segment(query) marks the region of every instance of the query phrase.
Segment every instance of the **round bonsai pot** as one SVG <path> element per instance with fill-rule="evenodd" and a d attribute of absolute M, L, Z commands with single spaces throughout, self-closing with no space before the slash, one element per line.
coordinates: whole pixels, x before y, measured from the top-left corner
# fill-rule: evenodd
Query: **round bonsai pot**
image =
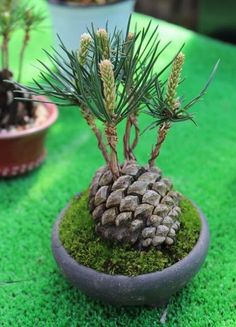
<path fill-rule="evenodd" d="M 58 112 L 57 108 L 54 104 L 44 103 L 43 104 L 47 109 L 49 113 L 47 121 L 43 124 L 37 127 L 34 127 L 23 131 L 5 132 L 0 132 L 0 177 L 4 178 L 22 175 L 34 169 L 40 165 L 45 158 L 46 152 L 44 146 L 44 142 L 47 132 L 49 128 L 56 120 L 58 116 Z M 41 100 L 47 100 L 41 97 Z"/>
<path fill-rule="evenodd" d="M 183 259 L 171 266 L 163 270 L 134 277 L 130 277 L 121 275 L 110 275 L 99 272 L 84 266 L 75 261 L 67 252 L 61 243 L 59 237 L 59 226 L 68 207 L 61 212 L 54 226 L 52 236 L 52 248 L 55 259 L 64 276 L 76 287 L 84 293 L 92 298 L 109 304 L 125 306 L 138 305 L 144 305 L 160 307 L 167 304 L 172 295 L 184 287 L 197 273 L 200 269 L 207 255 L 210 236 L 207 222 L 202 212 L 198 210 L 201 223 L 201 229 L 199 238 L 196 244 L 190 253 Z"/>
<path fill-rule="evenodd" d="M 56 41 L 58 43 L 57 33 L 67 47 L 74 50 L 79 47 L 80 37 L 82 34 L 87 32 L 87 28 L 91 28 L 91 23 L 93 23 L 95 29 L 100 28 L 105 28 L 107 22 L 111 32 L 117 27 L 118 30 L 126 31 L 126 28 L 129 17 L 134 10 L 135 0 L 118 0 L 113 3 L 102 5 L 96 5 L 98 4 L 91 5 L 73 4 L 62 1 L 54 0 L 49 0 L 49 6 L 52 17 Z"/>

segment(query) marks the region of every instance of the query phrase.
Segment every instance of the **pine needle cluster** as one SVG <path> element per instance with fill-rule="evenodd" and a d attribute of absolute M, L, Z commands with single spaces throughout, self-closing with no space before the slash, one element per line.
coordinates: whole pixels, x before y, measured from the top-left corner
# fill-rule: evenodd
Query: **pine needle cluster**
<path fill-rule="evenodd" d="M 192 115 L 188 113 L 189 108 L 203 97 L 215 73 L 218 63 L 215 67 L 206 85 L 197 97 L 186 104 L 182 104 L 182 98 L 177 95 L 177 89 L 182 80 L 181 73 L 184 61 L 184 56 L 181 48 L 167 64 L 158 72 L 156 68 L 159 58 L 164 52 L 170 43 L 162 45 L 158 36 L 158 27 L 152 28 L 151 22 L 139 32 L 137 28 L 131 31 L 129 22 L 125 37 L 121 31 L 116 30 L 110 34 L 108 28 L 95 30 L 93 26 L 87 33 L 81 36 L 80 48 L 75 51 L 69 51 L 60 39 L 60 46 L 64 56 L 54 48 L 52 53 L 45 51 L 53 64 L 53 68 L 41 62 L 42 68 L 40 73 L 41 81 L 34 80 L 34 85 L 27 88 L 30 95 L 39 94 L 53 97 L 58 105 L 74 105 L 80 107 L 83 116 L 93 131 L 97 139 L 99 148 L 107 164 L 115 177 L 119 176 L 120 163 L 124 160 L 117 156 L 117 144 L 119 140 L 117 134 L 117 125 L 125 119 L 126 125 L 123 137 L 124 155 L 125 163 L 136 160 L 135 149 L 139 142 L 140 132 L 138 121 L 141 113 L 150 115 L 153 121 L 147 128 L 157 128 L 157 141 L 155 147 L 150 150 L 149 165 L 153 166 L 160 152 L 160 148 L 166 137 L 168 131 L 173 123 L 193 119 Z M 168 80 L 163 81 L 163 73 L 170 69 Z M 97 119 L 103 123 L 104 129 L 99 129 L 97 125 Z M 135 139 L 131 138 L 134 130 Z"/>

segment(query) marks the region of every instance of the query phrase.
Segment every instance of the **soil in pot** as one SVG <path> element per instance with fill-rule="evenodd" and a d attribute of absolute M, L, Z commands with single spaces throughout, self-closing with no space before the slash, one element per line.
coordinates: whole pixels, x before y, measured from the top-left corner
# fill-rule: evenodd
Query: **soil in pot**
<path fill-rule="evenodd" d="M 24 125 L 10 125 L 9 128 L 5 129 L 0 129 L 0 135 L 1 137 L 1 133 L 5 133 L 7 132 L 10 134 L 9 135 L 14 132 L 19 132 L 28 130 L 39 127 L 46 123 L 47 120 L 49 116 L 49 113 L 46 107 L 42 104 L 39 103 L 35 105 L 34 116 L 33 118 L 29 117 L 24 117 L 25 123 Z"/>
<path fill-rule="evenodd" d="M 137 276 L 143 274 L 160 271 L 174 264 L 188 255 L 196 243 L 199 237 L 201 225 L 198 211 L 188 199 L 184 198 L 181 201 L 181 205 L 182 213 L 180 218 L 181 228 L 177 236 L 177 240 L 176 244 L 170 247 L 166 247 L 160 251 L 155 249 L 151 249 L 147 251 L 139 251 L 134 249 L 127 245 L 113 244 L 100 238 L 95 232 L 93 219 L 89 212 L 87 207 L 88 199 L 88 194 L 86 191 L 79 199 L 75 197 L 71 202 L 60 225 L 60 238 L 63 245 L 67 251 L 76 261 L 85 266 L 93 269 L 97 271 L 112 275 L 116 275 Z"/>

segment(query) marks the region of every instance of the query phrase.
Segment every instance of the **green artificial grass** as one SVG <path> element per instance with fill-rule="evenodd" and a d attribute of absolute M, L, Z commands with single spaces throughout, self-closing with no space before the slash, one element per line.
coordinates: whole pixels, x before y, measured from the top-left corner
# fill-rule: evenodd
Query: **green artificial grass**
<path fill-rule="evenodd" d="M 190 122 L 177 125 L 171 130 L 157 163 L 165 175 L 171 177 L 176 189 L 198 204 L 208 219 L 211 233 L 211 245 L 208 257 L 199 274 L 180 292 L 174 296 L 168 306 L 165 327 L 236 327 L 236 266 L 235 262 L 236 244 L 236 108 L 235 78 L 236 74 L 236 50 L 234 46 L 221 43 L 164 22 L 154 20 L 160 27 L 160 35 L 163 40 L 163 44 L 169 40 L 174 40 L 165 56 L 161 57 L 162 65 L 185 42 L 186 63 L 183 72 L 187 79 L 182 85 L 180 93 L 189 98 L 200 90 L 215 62 L 220 58 L 221 63 L 216 77 L 203 101 L 195 108 L 197 128 Z M 52 227 L 60 210 L 66 205 L 73 195 L 87 188 L 96 169 L 104 163 L 96 147 L 96 141 L 75 107 L 70 108 L 61 108 L 59 120 L 49 132 L 47 141 L 48 157 L 44 165 L 32 174 L 16 179 L 0 182 L 0 326 L 7 327 L 79 327 L 161 327 L 160 318 L 164 310 L 145 308 L 117 308 L 96 302 L 88 298 L 68 284 L 60 272 L 52 256 L 50 240 Z M 28 67 L 26 79 L 31 80 L 31 64 L 35 63 L 34 56 L 41 58 L 41 46 L 49 48 L 51 41 L 51 31 L 37 32 L 36 37 L 30 47 L 26 63 Z M 136 154 L 140 163 L 145 163 L 155 135 L 154 130 L 143 134 Z M 149 18 L 135 14 L 134 18 L 140 28 L 147 23 Z M 142 130 L 147 126 L 148 118 L 142 116 L 141 125 Z M 14 39 L 16 50 L 20 40 Z"/>
<path fill-rule="evenodd" d="M 94 221 L 88 210 L 88 193 L 86 192 L 79 198 L 74 198 L 71 202 L 60 225 L 59 233 L 62 244 L 70 255 L 81 264 L 101 272 L 113 275 L 119 274 L 130 276 L 135 276 L 162 270 L 172 265 L 185 257 L 192 249 L 198 239 L 201 225 L 198 212 L 191 202 L 185 198 L 181 202 L 182 213 L 180 217 L 181 229 L 178 233 L 177 238 L 177 242 L 173 246 L 165 248 L 161 251 L 154 249 L 147 251 L 138 251 L 127 245 L 119 245 L 108 242 L 101 239 L 96 235 Z"/>

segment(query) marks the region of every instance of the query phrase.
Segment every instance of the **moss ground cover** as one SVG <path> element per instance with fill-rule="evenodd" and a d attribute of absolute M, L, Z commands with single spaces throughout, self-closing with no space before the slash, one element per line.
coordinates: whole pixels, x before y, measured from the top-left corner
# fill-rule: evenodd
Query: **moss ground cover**
<path fill-rule="evenodd" d="M 148 251 L 138 251 L 127 246 L 123 245 L 115 246 L 108 242 L 102 240 L 96 235 L 95 230 L 94 222 L 87 208 L 88 196 L 87 191 L 79 199 L 74 198 L 71 202 L 60 225 L 60 238 L 62 243 L 70 255 L 81 264 L 94 269 L 98 271 L 110 274 L 121 274 L 131 276 L 136 276 L 142 274 L 163 270 L 185 257 L 195 245 L 199 235 L 200 229 L 200 222 L 198 213 L 189 200 L 185 198 L 181 201 L 182 214 L 180 219 L 181 225 L 181 229 L 178 233 L 177 238 L 178 240 L 174 246 L 170 247 L 166 247 L 164 251 L 157 251 L 155 248 Z"/>

